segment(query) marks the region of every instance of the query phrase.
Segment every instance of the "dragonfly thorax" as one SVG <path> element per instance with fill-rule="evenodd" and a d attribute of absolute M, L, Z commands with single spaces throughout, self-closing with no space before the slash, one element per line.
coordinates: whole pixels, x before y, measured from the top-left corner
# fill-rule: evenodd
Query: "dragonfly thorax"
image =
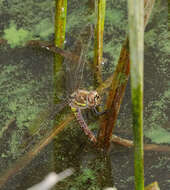
<path fill-rule="evenodd" d="M 74 108 L 87 109 L 88 108 L 90 109 L 97 106 L 101 103 L 101 98 L 97 92 L 98 91 L 92 91 L 82 90 L 78 89 L 78 90 L 71 94 L 71 98 L 70 105 L 73 109 Z"/>

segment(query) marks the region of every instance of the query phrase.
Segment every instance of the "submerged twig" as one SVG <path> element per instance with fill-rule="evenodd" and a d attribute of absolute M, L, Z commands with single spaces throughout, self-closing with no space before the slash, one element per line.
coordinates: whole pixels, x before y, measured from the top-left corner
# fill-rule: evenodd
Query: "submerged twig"
<path fill-rule="evenodd" d="M 164 152 L 170 152 L 170 146 L 163 145 L 149 144 L 144 144 L 144 149 L 145 151 L 149 151 Z M 132 148 L 134 145 L 133 141 L 131 140 L 125 139 L 115 135 L 112 135 L 111 142 L 124 146 L 128 148 Z"/>
<path fill-rule="evenodd" d="M 28 41 L 27 44 L 29 46 L 39 47 L 42 48 L 46 49 L 51 52 L 56 53 L 57 53 L 61 56 L 63 56 L 63 57 L 72 61 L 78 62 L 79 58 L 79 56 L 69 51 L 67 51 L 61 48 L 56 46 L 49 42 L 45 41 L 35 40 L 30 40 L 32 41 Z"/>
<path fill-rule="evenodd" d="M 122 138 L 115 135 L 112 135 L 111 141 L 114 143 L 124 146 L 129 148 L 133 147 L 133 141 Z"/>

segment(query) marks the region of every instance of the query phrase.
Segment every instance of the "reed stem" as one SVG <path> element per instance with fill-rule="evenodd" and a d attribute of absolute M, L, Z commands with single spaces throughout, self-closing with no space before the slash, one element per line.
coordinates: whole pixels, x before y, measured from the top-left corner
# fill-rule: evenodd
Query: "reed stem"
<path fill-rule="evenodd" d="M 131 81 L 131 86 L 132 104 L 133 124 L 134 146 L 134 160 L 135 180 L 135 189 L 138 190 L 144 190 L 144 175 L 143 156 L 144 152 L 143 147 L 143 63 L 144 57 L 143 59 L 144 49 L 144 1 L 128 0 L 128 10 L 129 32 L 129 37 L 130 55 L 130 59 L 131 65 L 130 69 Z"/>
<path fill-rule="evenodd" d="M 66 25 L 67 7 L 67 0 L 56 0 L 56 6 L 55 23 L 55 38 L 54 42 L 56 47 L 62 48 L 64 47 L 65 35 Z M 60 96 L 61 98 L 63 91 L 63 78 L 62 73 L 63 75 L 63 70 L 62 66 L 63 58 L 61 55 L 57 54 L 55 54 L 54 59 L 54 68 L 53 72 L 54 76 L 54 102 L 57 103 L 58 101 L 58 96 Z"/>
<path fill-rule="evenodd" d="M 95 33 L 94 56 L 94 68 L 95 74 L 94 72 L 95 78 L 95 82 L 97 86 L 102 83 L 102 70 L 101 66 L 103 58 L 103 40 L 104 24 L 105 14 L 106 0 L 97 0 L 96 2 L 97 6 L 96 4 L 97 19 L 95 29 Z"/>

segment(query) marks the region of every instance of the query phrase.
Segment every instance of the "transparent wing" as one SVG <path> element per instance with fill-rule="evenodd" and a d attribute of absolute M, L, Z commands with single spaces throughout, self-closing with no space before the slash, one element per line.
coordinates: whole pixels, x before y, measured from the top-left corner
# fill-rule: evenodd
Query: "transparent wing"
<path fill-rule="evenodd" d="M 55 46 L 48 42 L 40 41 L 29 41 L 29 43 L 27 45 L 44 48 L 54 53 L 57 53 L 64 57 L 63 67 L 65 67 L 65 80 L 66 82 L 65 87 L 69 94 L 79 88 L 83 78 L 83 72 L 86 61 L 86 55 L 89 47 L 92 40 L 93 34 L 94 29 L 92 24 L 88 24 L 82 29 L 81 30 L 79 35 L 77 36 L 75 41 L 73 45 L 71 45 L 71 51 L 68 51 Z"/>
<path fill-rule="evenodd" d="M 73 84 L 71 85 L 73 90 L 74 91 L 79 88 L 80 88 L 81 83 L 83 79 L 83 73 L 86 61 L 86 55 L 92 39 L 93 35 L 93 26 L 89 24 L 90 25 L 85 26 L 83 30 L 81 32 L 79 36 L 79 37 L 75 43 L 74 48 L 75 46 L 73 53 L 80 56 L 77 62 L 68 62 L 71 64 L 67 65 L 70 67 L 69 78 L 70 80 L 71 78 L 73 79 L 68 81 L 73 81 Z"/>
<path fill-rule="evenodd" d="M 51 105 L 49 106 L 37 115 L 35 120 L 33 121 L 31 126 L 29 128 L 29 132 L 30 134 L 28 138 L 24 139 L 24 142 L 20 143 L 22 144 L 23 151 L 20 152 L 24 153 L 35 143 L 37 139 L 40 140 L 40 136 L 44 136 L 43 135 L 39 135 L 50 131 L 51 130 L 52 130 L 53 121 L 56 117 L 57 114 L 62 111 L 62 109 L 69 103 L 66 101 L 60 104 L 55 105 Z"/>

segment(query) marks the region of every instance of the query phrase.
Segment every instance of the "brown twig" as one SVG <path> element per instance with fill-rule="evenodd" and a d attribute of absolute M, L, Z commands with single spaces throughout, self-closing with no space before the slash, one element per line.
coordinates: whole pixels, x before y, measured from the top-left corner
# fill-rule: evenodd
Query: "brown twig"
<path fill-rule="evenodd" d="M 156 0 L 144 0 L 145 15 L 144 16 L 144 26 L 146 27 L 147 24 L 149 20 L 150 15 L 152 11 L 155 1 Z"/>
<path fill-rule="evenodd" d="M 129 54 L 128 39 L 126 39 L 125 43 L 124 43 L 121 51 L 120 56 L 116 69 L 114 73 L 112 82 L 107 101 L 107 110 L 109 110 L 102 119 L 101 126 L 98 138 L 99 139 L 99 143 L 102 147 L 103 148 L 108 149 L 110 144 L 110 140 L 115 123 L 117 119 L 117 115 L 118 115 L 121 103 L 125 90 L 129 75 L 130 67 L 129 58 Z"/>
<path fill-rule="evenodd" d="M 133 141 L 122 138 L 115 135 L 112 135 L 111 141 L 114 143 L 124 146 L 129 148 L 133 147 Z"/>
<path fill-rule="evenodd" d="M 164 152 L 170 152 L 170 146 L 161 145 L 151 144 L 144 144 L 144 149 L 145 151 L 149 151 Z M 112 135 L 111 141 L 114 143 L 130 148 L 134 146 L 133 141 L 119 137 L 115 135 Z"/>
<path fill-rule="evenodd" d="M 79 58 L 80 57 L 71 52 L 65 50 L 56 46 L 55 46 L 51 43 L 46 41 L 32 40 L 27 42 L 27 46 L 29 46 L 40 47 L 48 50 L 49 51 L 54 52 L 52 53 L 57 53 L 64 57 L 65 58 L 73 61 L 78 62 Z"/>

